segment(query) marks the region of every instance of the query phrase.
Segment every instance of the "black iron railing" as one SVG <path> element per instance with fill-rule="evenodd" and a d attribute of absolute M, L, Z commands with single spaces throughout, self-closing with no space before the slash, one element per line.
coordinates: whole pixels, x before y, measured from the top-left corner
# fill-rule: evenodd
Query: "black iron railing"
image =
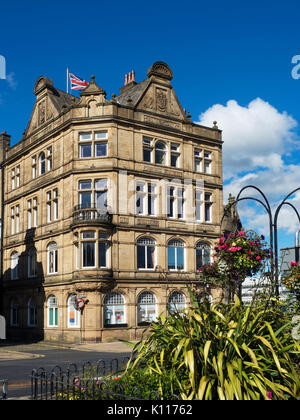
<path fill-rule="evenodd" d="M 31 398 L 34 400 L 161 400 L 161 397 L 157 391 L 148 391 L 147 398 L 143 397 L 143 389 L 137 386 L 128 391 L 125 390 L 121 382 L 117 380 L 126 367 L 129 357 L 127 357 L 121 360 L 113 359 L 108 361 L 100 360 L 95 363 L 85 362 L 80 368 L 75 364 L 71 364 L 64 371 L 60 366 L 56 366 L 50 371 L 46 371 L 43 367 L 33 370 L 31 376 Z M 170 399 L 179 400 L 178 396 L 174 394 Z"/>

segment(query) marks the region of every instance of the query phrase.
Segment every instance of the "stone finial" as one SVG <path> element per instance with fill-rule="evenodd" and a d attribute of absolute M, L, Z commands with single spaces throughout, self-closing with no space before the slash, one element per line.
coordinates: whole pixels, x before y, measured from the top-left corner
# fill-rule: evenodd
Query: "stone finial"
<path fill-rule="evenodd" d="M 218 129 L 217 122 L 218 121 L 213 121 L 213 127 L 212 128 L 217 130 Z"/>

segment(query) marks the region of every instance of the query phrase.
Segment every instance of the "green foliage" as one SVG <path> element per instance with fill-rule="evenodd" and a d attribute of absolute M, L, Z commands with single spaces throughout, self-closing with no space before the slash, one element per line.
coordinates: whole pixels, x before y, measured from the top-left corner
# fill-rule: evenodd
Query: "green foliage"
<path fill-rule="evenodd" d="M 251 400 L 270 399 L 295 399 L 300 396 L 300 379 L 295 367 L 299 361 L 300 347 L 287 332 L 289 325 L 284 322 L 279 309 L 263 307 L 243 307 L 239 301 L 230 305 L 200 305 L 194 300 L 194 308 L 188 313 L 171 315 L 167 317 L 161 316 L 150 328 L 150 335 L 137 344 L 134 350 L 137 357 L 129 362 L 126 372 L 120 377 L 120 382 L 128 381 L 137 386 L 146 387 L 150 390 L 157 390 L 164 399 L 175 393 L 184 399 L 217 400 Z M 145 366 L 141 371 L 141 361 Z"/>

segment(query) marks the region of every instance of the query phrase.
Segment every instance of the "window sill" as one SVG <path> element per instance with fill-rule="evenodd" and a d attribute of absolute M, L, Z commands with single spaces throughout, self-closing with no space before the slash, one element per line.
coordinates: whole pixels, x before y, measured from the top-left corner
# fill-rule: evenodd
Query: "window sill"
<path fill-rule="evenodd" d="M 126 324 L 106 324 L 104 325 L 104 329 L 120 328 L 127 328 L 128 326 L 127 322 Z"/>

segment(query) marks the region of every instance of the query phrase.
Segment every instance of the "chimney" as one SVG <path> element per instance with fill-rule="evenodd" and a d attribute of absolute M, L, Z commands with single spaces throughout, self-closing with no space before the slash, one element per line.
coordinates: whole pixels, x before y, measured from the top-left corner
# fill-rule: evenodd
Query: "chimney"
<path fill-rule="evenodd" d="M 124 85 L 120 90 L 120 93 L 122 93 L 128 89 L 129 89 L 137 83 L 135 80 L 135 73 L 133 69 L 132 71 L 127 74 L 125 74 L 125 78 Z"/>
<path fill-rule="evenodd" d="M 0 135 L 0 163 L 2 163 L 6 158 L 7 151 L 9 150 L 10 146 L 10 142 L 11 136 L 6 133 L 6 131 L 3 131 Z"/>

